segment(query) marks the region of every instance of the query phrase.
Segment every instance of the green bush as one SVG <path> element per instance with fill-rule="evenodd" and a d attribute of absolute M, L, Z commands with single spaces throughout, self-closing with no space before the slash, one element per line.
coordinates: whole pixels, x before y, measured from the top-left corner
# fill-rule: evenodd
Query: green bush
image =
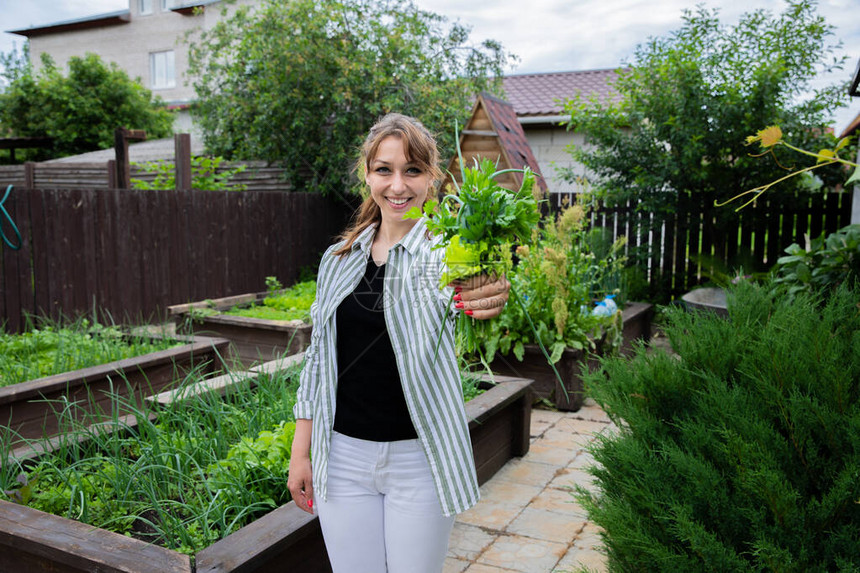
<path fill-rule="evenodd" d="M 775 268 L 775 283 L 787 285 L 790 294 L 804 291 L 811 292 L 821 288 L 833 288 L 843 282 L 860 280 L 860 224 L 853 224 L 842 228 L 828 235 L 823 235 L 811 241 L 805 249 L 796 243 L 789 246 L 786 250 L 787 255 L 779 258 Z"/>
<path fill-rule="evenodd" d="M 542 228 L 535 229 L 530 244 L 518 247 L 516 252 L 519 259 L 511 278 L 513 297 L 498 320 L 488 321 L 487 332 L 483 339 L 484 355 L 489 363 L 497 352 L 506 355 L 512 354 L 519 360 L 523 360 L 525 344 L 536 344 L 539 340 L 547 350 L 553 363 L 558 362 L 566 348 L 594 350 L 595 340 L 604 333 L 617 334 L 620 322 L 615 314 L 605 317 L 592 314 L 593 302 L 613 294 L 619 309 L 623 306 L 625 296 L 623 282 L 625 258 L 623 254 L 626 236 L 614 241 L 600 228 L 589 229 L 587 224 L 590 210 L 589 198 L 581 198 L 577 203 L 562 210 L 554 220 L 554 214 L 542 222 Z"/>
<path fill-rule="evenodd" d="M 669 309 L 667 333 L 678 356 L 640 350 L 631 363 L 617 357 L 605 360 L 602 369 L 587 376 L 588 390 L 620 428 L 614 435 L 599 438 L 592 451 L 597 465 L 591 471 L 598 487 L 590 493 L 580 488 L 578 496 L 592 518 L 603 530 L 610 571 L 736 572 L 741 571 L 820 572 L 857 570 L 860 552 L 860 290 L 843 285 L 825 298 L 800 293 L 792 300 L 768 286 L 744 283 L 729 289 L 728 321 L 711 314 Z"/>

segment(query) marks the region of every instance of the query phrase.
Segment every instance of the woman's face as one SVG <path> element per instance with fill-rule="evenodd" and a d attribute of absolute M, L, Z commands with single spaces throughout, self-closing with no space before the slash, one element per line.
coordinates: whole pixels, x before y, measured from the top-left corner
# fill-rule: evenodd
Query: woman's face
<path fill-rule="evenodd" d="M 383 224 L 402 223 L 404 213 L 413 207 L 421 207 L 427 197 L 432 180 L 431 175 L 417 164 L 407 160 L 401 138 L 394 136 L 388 136 L 381 141 L 374 156 L 369 163 L 365 181 L 370 187 L 371 196 L 381 209 Z"/>

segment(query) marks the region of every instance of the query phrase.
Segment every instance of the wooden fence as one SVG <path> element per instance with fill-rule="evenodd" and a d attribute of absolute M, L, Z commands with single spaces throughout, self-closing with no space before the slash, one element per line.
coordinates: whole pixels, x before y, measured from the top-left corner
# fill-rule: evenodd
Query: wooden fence
<path fill-rule="evenodd" d="M 3 190 L 10 184 L 17 187 L 47 189 L 112 189 L 110 162 L 81 163 L 45 162 L 13 165 L 0 165 L 0 186 Z M 283 169 L 258 161 L 247 161 L 234 163 L 224 163 L 217 169 L 220 173 L 243 164 L 246 169 L 231 178 L 229 184 L 240 185 L 247 191 L 275 190 L 280 191 L 289 190 L 290 186 L 284 180 Z M 132 164 L 130 168 L 131 178 L 149 182 L 155 180 L 156 174 L 145 170 L 138 165 Z M 172 161 L 167 161 L 168 164 L 172 165 Z"/>
<path fill-rule="evenodd" d="M 663 215 L 637 210 L 630 204 L 612 208 L 601 207 L 592 215 L 592 226 L 607 228 L 612 239 L 624 234 L 628 240 L 626 252 L 648 282 L 648 299 L 668 301 L 717 276 L 742 270 L 746 273 L 768 271 L 791 243 L 805 244 L 806 237 L 814 238 L 850 224 L 852 205 L 852 193 L 785 193 L 774 190 L 761 195 L 756 202 L 736 213 L 734 205 L 714 207 L 712 198 L 698 197 L 679 197 L 676 212 Z M 564 197 L 556 197 L 555 205 L 560 205 Z"/>
<path fill-rule="evenodd" d="M 351 211 L 343 202 L 313 194 L 258 191 L 232 192 L 204 191 L 146 191 L 95 189 L 27 189 L 15 187 L 5 205 L 24 237 L 22 249 L 15 251 L 3 245 L 0 254 L 0 320 L 11 333 L 22 329 L 26 314 L 63 315 L 92 314 L 93 308 L 109 314 L 117 322 L 163 318 L 168 305 L 265 290 L 265 276 L 276 276 L 286 285 L 294 281 L 303 267 L 317 264 L 320 254 L 343 228 Z"/>

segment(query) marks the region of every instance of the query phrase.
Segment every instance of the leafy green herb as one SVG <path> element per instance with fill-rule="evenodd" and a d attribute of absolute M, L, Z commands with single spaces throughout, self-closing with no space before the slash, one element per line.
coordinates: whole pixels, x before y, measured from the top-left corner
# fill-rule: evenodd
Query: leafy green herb
<path fill-rule="evenodd" d="M 509 274 L 513 266 L 511 251 L 515 243 L 527 240 L 540 217 L 535 194 L 534 175 L 527 167 L 521 170 L 496 170 L 496 164 L 487 159 L 476 160 L 473 166 L 462 168 L 463 183 L 456 193 L 447 195 L 440 201 L 432 200 L 426 202 L 423 209 L 413 208 L 404 216 L 408 218 L 426 217 L 428 230 L 441 237 L 440 247 L 445 249 L 444 259 L 447 269 L 440 277 L 440 289 L 451 282 L 482 274 L 498 277 Z M 479 321 L 462 313 L 457 318 L 456 335 L 457 345 L 464 352 L 474 352 L 480 348 L 480 339 L 489 321 Z M 510 171 L 522 172 L 524 182 L 516 193 L 500 186 L 496 180 L 497 176 Z"/>

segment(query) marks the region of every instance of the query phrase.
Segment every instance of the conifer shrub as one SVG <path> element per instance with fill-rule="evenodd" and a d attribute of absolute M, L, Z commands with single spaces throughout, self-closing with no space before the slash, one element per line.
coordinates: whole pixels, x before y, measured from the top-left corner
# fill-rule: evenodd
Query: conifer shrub
<path fill-rule="evenodd" d="M 760 571 L 791 572 L 859 571 L 860 557 L 860 289 L 844 285 L 827 295 L 802 294 L 790 300 L 769 287 L 745 283 L 729 290 L 728 319 L 701 312 L 667 311 L 667 333 L 677 354 L 640 349 L 632 361 L 611 357 L 585 378 L 590 393 L 620 428 L 614 434 L 600 437 L 591 450 L 597 465 L 590 469 L 597 486 L 592 492 L 579 488 L 577 496 L 595 523 L 602 527 L 610 571 L 639 572 Z"/>

